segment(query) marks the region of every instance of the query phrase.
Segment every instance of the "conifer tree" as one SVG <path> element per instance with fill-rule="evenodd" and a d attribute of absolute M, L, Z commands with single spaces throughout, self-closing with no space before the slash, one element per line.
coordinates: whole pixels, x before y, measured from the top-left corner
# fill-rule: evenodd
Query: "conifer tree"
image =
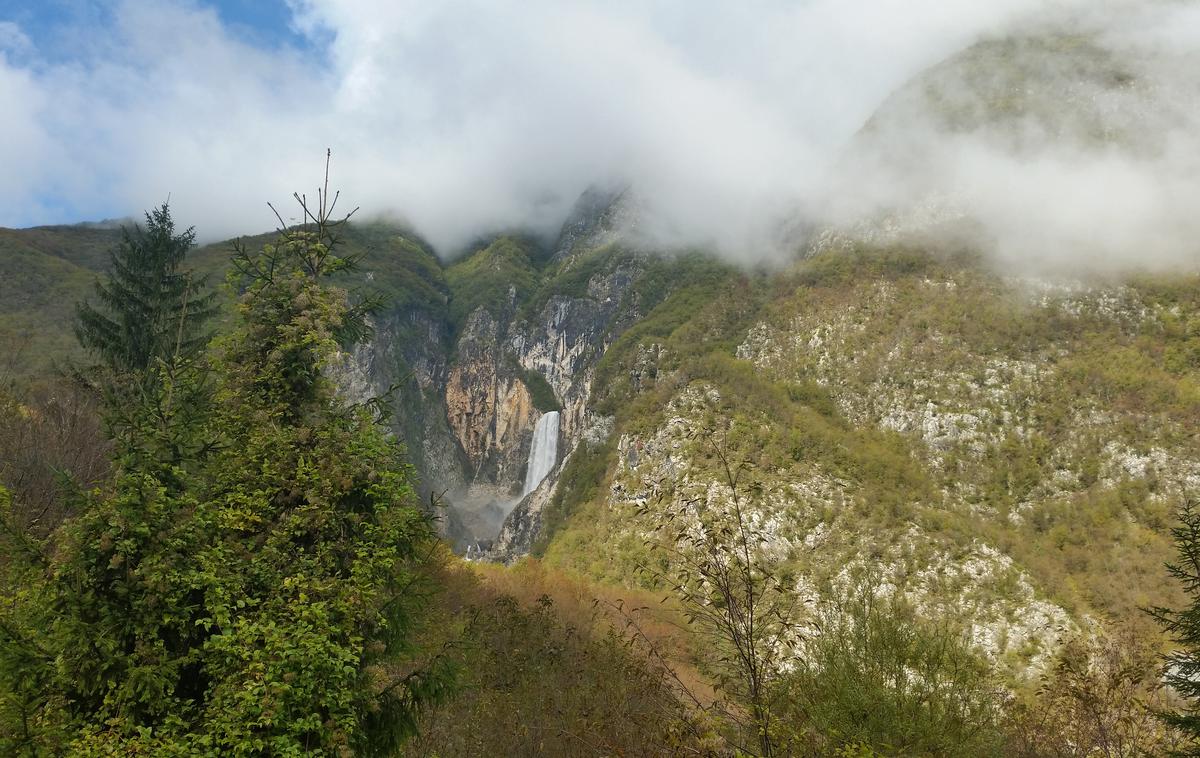
<path fill-rule="evenodd" d="M 83 302 L 77 305 L 76 333 L 80 343 L 98 363 L 85 379 L 101 393 L 102 416 L 117 453 L 117 464 L 145 471 L 153 467 L 170 482 L 178 478 L 173 473 L 213 441 L 195 435 L 211 394 L 195 361 L 211 336 L 204 326 L 215 314 L 215 294 L 208 290 L 206 277 L 197 277 L 182 268 L 188 251 L 194 246 L 195 229 L 177 232 L 167 203 L 145 214 L 145 226 L 123 227 L 121 242 L 111 256 L 111 271 L 96 287 L 98 305 Z"/>
<path fill-rule="evenodd" d="M 173 354 L 193 355 L 209 340 L 203 324 L 214 314 L 213 294 L 205 292 L 205 280 L 180 269 L 187 253 L 194 246 L 195 234 L 193 227 L 178 233 L 165 203 L 145 214 L 145 225 L 123 226 L 121 242 L 111 256 L 111 270 L 105 280 L 96 284 L 97 306 L 85 301 L 77 306 L 76 334 L 82 346 L 117 376 L 144 375 L 156 359 L 164 359 Z"/>
<path fill-rule="evenodd" d="M 1172 531 L 1179 560 L 1167 565 L 1168 573 L 1179 582 L 1190 600 L 1183 609 L 1155 608 L 1150 612 L 1179 647 L 1166 657 L 1165 683 L 1187 702 L 1181 710 L 1161 714 L 1167 724 L 1176 728 L 1189 739 L 1188 747 L 1176 751 L 1175 755 L 1200 756 L 1200 511 L 1195 500 L 1187 499 L 1180 510 L 1180 523 Z"/>

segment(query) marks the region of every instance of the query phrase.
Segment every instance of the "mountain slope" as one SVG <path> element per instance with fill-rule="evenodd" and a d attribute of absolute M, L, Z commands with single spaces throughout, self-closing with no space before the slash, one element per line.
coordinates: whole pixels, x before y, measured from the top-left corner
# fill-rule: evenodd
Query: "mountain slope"
<path fill-rule="evenodd" d="M 1167 532 L 1175 507 L 1200 485 L 1200 442 L 1194 433 L 1200 405 L 1195 369 L 1200 279 L 1146 280 L 1122 287 L 1049 286 L 999 277 L 971 263 L 940 260 L 911 252 L 863 251 L 856 255 L 826 255 L 803 264 L 789 277 L 792 286 L 766 305 L 736 348 L 687 357 L 621 405 L 602 468 L 605 482 L 569 504 L 544 550 L 550 560 L 603 579 L 625 581 L 654 558 L 643 545 L 655 522 L 637 515 L 647 505 L 653 515 L 691 502 L 702 508 L 728 507 L 729 497 L 706 438 L 713 431 L 753 467 L 753 518 L 773 536 L 762 559 L 792 578 L 799 594 L 819 598 L 870 566 L 932 614 L 952 612 L 973 628 L 981 648 L 1020 674 L 1040 669 L 1059 637 L 1097 620 L 1138 621 L 1140 607 L 1177 600 L 1161 569 L 1171 550 Z M 686 331 L 641 347 L 662 352 L 693 343 Z"/>
<path fill-rule="evenodd" d="M 54 365 L 77 355 L 74 339 L 69 327 L 74 311 L 74 303 L 88 294 L 95 273 L 107 264 L 106 250 L 117 243 L 118 233 L 113 229 L 82 225 L 66 227 L 45 227 L 26 230 L 0 229 L 0 349 L 5 357 L 0 363 L 0 373 L 24 377 L 40 375 L 51 371 Z"/>

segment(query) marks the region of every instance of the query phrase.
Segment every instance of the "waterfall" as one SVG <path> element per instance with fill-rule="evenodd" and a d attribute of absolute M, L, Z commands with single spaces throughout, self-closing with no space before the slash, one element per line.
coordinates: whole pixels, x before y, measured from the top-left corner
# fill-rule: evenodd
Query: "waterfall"
<path fill-rule="evenodd" d="M 557 462 L 557 447 L 559 428 L 559 411 L 550 411 L 540 417 L 535 427 L 528 460 L 526 476 L 521 498 L 532 492 L 553 469 Z"/>

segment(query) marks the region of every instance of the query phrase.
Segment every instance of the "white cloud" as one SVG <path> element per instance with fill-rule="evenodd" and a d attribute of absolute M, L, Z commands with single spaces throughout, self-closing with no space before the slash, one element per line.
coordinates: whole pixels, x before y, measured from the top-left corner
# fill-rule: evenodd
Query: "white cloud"
<path fill-rule="evenodd" d="M 1048 13 L 1101 6 L 1063 0 L 753 0 L 744 3 L 613 0 L 458 0 L 434 3 L 405 0 L 294 0 L 298 28 L 330 37 L 327 59 L 308 51 L 255 49 L 229 34 L 213 12 L 185 0 L 123 0 L 114 6 L 114 27 L 100 30 L 72 64 L 0 62 L 0 98 L 15 107 L 0 126 L 0 161 L 15 168 L 0 189 L 0 223 L 47 218 L 42 199 L 64 195 L 85 216 L 150 207 L 170 193 L 178 215 L 208 238 L 260 231 L 272 223 L 264 202 L 286 200 L 293 190 L 315 187 L 326 145 L 334 149 L 334 182 L 366 212 L 401 212 L 444 251 L 494 228 L 523 225 L 552 230 L 584 187 L 600 181 L 631 182 L 645 205 L 646 230 L 665 243 L 712 244 L 739 258 L 770 257 L 779 226 L 825 198 L 828 167 L 885 98 L 917 72 L 976 41 Z M 999 224 L 1024 212 L 1006 199 L 1005 186 L 1089 187 L 1118 174 L 1130 197 L 1088 197 L 1063 215 L 1034 214 L 1044 232 L 1010 244 L 1046 245 L 1087 226 L 1095 214 L 1136 213 L 1158 228 L 1174 228 L 1162 218 L 1175 212 L 1174 193 L 1142 162 L 1093 163 L 1091 155 L 1051 150 L 1044 162 L 1012 161 L 972 147 L 950 157 L 937 178 L 970 191 Z M 889 203 L 904 194 L 903 179 L 891 175 L 865 193 Z M 1163 39 L 1161 18 L 1120 40 L 1143 47 Z M 1172 16 L 1170 44 L 1185 51 L 1199 36 Z M 11 25 L 0 28 L 0 41 L 23 38 Z M 1139 238 L 1133 223 L 1110 244 Z"/>
<path fill-rule="evenodd" d="M 0 21 L 0 52 L 18 56 L 28 54 L 33 51 L 33 43 L 17 23 Z"/>
<path fill-rule="evenodd" d="M 35 212 L 38 206 L 38 199 L 32 192 L 38 185 L 38 179 L 50 178 L 63 171 L 64 167 L 57 164 L 51 140 L 44 132 L 41 125 L 42 116 L 47 106 L 46 94 L 32 75 L 27 71 L 8 65 L 4 52 L 0 49 L 0 102 L 6 103 L 6 112 L 0 119 L 0 163 L 6 175 L 0 183 L 0 208 L 13 208 L 17 213 Z"/>

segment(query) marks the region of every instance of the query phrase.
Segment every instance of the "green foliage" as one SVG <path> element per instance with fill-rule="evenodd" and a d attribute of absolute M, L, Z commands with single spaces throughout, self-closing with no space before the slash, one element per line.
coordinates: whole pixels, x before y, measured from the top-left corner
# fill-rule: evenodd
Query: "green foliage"
<path fill-rule="evenodd" d="M 0 754 L 17 756 L 30 756 L 44 754 L 43 746 L 62 746 L 68 736 L 62 712 L 64 705 L 60 695 L 49 686 L 53 676 L 53 646 L 44 645 L 45 633 L 53 619 L 48 610 L 48 588 L 39 573 L 45 568 L 43 544 L 19 528 L 11 495 L 0 486 L 0 552 L 4 557 L 0 562 Z"/>
<path fill-rule="evenodd" d="M 455 331 L 461 330 L 467 317 L 479 307 L 483 307 L 495 315 L 514 313 L 518 305 L 534 290 L 537 279 L 537 271 L 534 264 L 536 250 L 532 242 L 510 236 L 502 236 L 484 248 L 445 270 L 445 279 L 450 291 L 449 320 Z"/>
<path fill-rule="evenodd" d="M 57 366 L 78 357 L 78 346 L 69 326 L 73 320 L 75 303 L 84 298 L 93 285 L 96 273 L 103 270 L 109 259 L 108 251 L 120 240 L 119 229 L 89 225 L 77 225 L 16 230 L 0 228 L 0 357 L 0 371 L 24 378 L 43 377 Z"/>
<path fill-rule="evenodd" d="M 861 509 L 855 516 L 856 528 L 866 535 L 901 520 L 924 516 L 932 492 L 929 476 L 912 454 L 910 444 L 902 435 L 848 425 L 821 388 L 783 383 L 759 371 L 752 363 L 715 350 L 692 358 L 675 372 L 620 407 L 617 420 L 628 433 L 650 435 L 661 422 L 667 404 L 687 385 L 716 388 L 721 394 L 721 404 L 712 410 L 713 420 L 726 421 L 734 432 L 729 438 L 738 458 L 770 474 L 765 481 L 781 486 L 794 471 L 799 476 L 817 464 L 862 492 Z M 639 539 L 628 544 L 612 540 L 610 530 L 622 531 L 629 513 L 615 513 L 603 499 L 608 490 L 604 483 L 612 462 L 612 446 L 593 451 L 582 446 L 565 466 L 558 490 L 543 514 L 544 554 L 595 577 L 618 580 L 635 566 L 650 560 Z M 711 471 L 711 462 L 700 448 L 689 448 L 678 453 L 699 471 Z M 593 454 L 608 457 L 594 460 Z"/>
<path fill-rule="evenodd" d="M 1115 633 L 1073 637 L 1065 640 L 1049 669 L 1042 675 L 1037 692 L 1015 699 L 1006 710 L 1007 754 L 1019 758 L 1068 755 L 1154 756 L 1167 755 L 1183 745 L 1181 735 L 1156 717 L 1171 704 L 1172 696 L 1160 680 L 1159 653 L 1154 636 L 1145 629 L 1130 627 Z"/>
<path fill-rule="evenodd" d="M 888 249 L 884 250 L 857 247 L 852 250 L 825 253 L 806 260 L 792 275 L 793 286 L 811 287 L 844 285 L 863 278 L 874 279 L 879 278 L 894 279 L 931 273 L 937 268 L 937 261 L 926 251 L 913 249 Z"/>
<path fill-rule="evenodd" d="M 376 222 L 347 224 L 338 242 L 343 249 L 343 257 L 352 257 L 360 261 L 355 274 L 361 274 L 361 269 L 369 270 L 369 290 L 381 297 L 389 309 L 408 311 L 426 311 L 442 316 L 445 311 L 449 293 L 442 267 L 431 249 L 410 232 Z M 333 278 L 339 285 L 349 286 L 351 274 L 343 274 Z"/>
<path fill-rule="evenodd" d="M 689 255 L 675 260 L 647 262 L 645 270 L 633 286 L 627 308 L 645 315 L 616 339 L 598 363 L 595 384 L 597 390 L 596 409 L 603 413 L 615 414 L 619 406 L 664 374 L 694 358 L 712 353 L 732 352 L 735 341 L 745 327 L 757 304 L 757 297 L 742 276 L 726 266 L 705 256 Z M 648 378 L 641 376 L 636 367 L 640 352 L 658 345 Z"/>
<path fill-rule="evenodd" d="M 869 577 L 818 614 L 816 632 L 809 638 L 796 670 L 783 683 L 787 711 L 783 739 L 795 741 L 794 749 L 807 755 L 866 748 L 880 755 L 940 756 L 944 755 L 981 756 L 1000 754 L 1001 740 L 999 725 L 1003 700 L 998 685 L 992 681 L 987 665 L 974 656 L 966 636 L 952 627 L 920 618 L 900 600 L 878 595 L 878 581 Z"/>
<path fill-rule="evenodd" d="M 74 304 L 87 294 L 95 275 L 83 267 L 32 247 L 21 236 L 0 234 L 0 371 L 20 377 L 35 377 L 48 375 L 55 367 L 79 356 L 79 346 L 69 327 L 74 315 Z"/>
<path fill-rule="evenodd" d="M 523 302 L 517 318 L 533 318 L 543 310 L 551 297 L 576 298 L 587 297 L 589 284 L 594 278 L 608 274 L 623 266 L 630 266 L 637 257 L 632 252 L 610 245 L 606 245 L 569 257 L 547 268 L 534 292 Z"/>
<path fill-rule="evenodd" d="M 90 272 L 102 272 L 110 262 L 110 251 L 121 239 L 121 230 L 118 225 L 111 223 L 94 224 L 84 223 L 73 225 L 43 226 L 24 229 L 10 229 L 0 228 L 0 249 L 10 250 L 23 249 L 60 260 Z"/>
<path fill-rule="evenodd" d="M 606 478 L 616 446 L 611 438 L 601 443 L 591 444 L 586 441 L 581 442 L 563 467 L 551 501 L 544 510 L 541 530 L 536 539 L 532 552 L 536 556 L 544 555 L 553 537 L 557 536 L 569 517 L 574 513 L 579 504 L 588 503 L 603 491 Z"/>
<path fill-rule="evenodd" d="M 716 459 L 722 498 L 713 503 L 710 489 L 702 499 L 675 499 L 665 491 L 658 501 L 634 510 L 643 523 L 653 522 L 651 546 L 666 569 L 645 568 L 672 588 L 688 623 L 693 625 L 705 649 L 705 668 L 715 677 L 720 690 L 733 699 L 733 707 L 726 709 L 730 721 L 738 722 L 734 714 L 747 711 L 750 720 L 742 729 L 748 737 L 733 744 L 754 744 L 764 758 L 777 754 L 779 748 L 773 733 L 778 712 L 776 698 L 771 697 L 784 662 L 793 651 L 797 638 L 797 602 L 793 580 L 781 571 L 780 561 L 760 549 L 770 541 L 770 534 L 750 517 L 756 502 L 768 496 L 762 482 L 754 476 L 753 465 L 736 457 L 727 428 L 719 432 L 703 432 L 706 453 Z"/>
<path fill-rule="evenodd" d="M 909 428 L 887 445 L 912 459 L 928 483 L 917 499 L 944 511 L 917 509 L 916 522 L 958 540 L 971 534 L 1011 555 L 1056 602 L 1075 612 L 1099 611 L 1126 619 L 1143 606 L 1173 601 L 1174 589 L 1155 578 L 1166 553 L 1164 510 L 1177 505 L 1180 474 L 1168 469 L 1138 477 L 1114 466 L 1114 448 L 1141 455 L 1160 449 L 1179 459 L 1195 460 L 1195 442 L 1180 433 L 1200 419 L 1194 376 L 1172 368 L 1170 361 L 1185 352 L 1197 301 L 1195 276 L 1143 277 L 1122 288 L 1100 282 L 1097 289 L 1046 288 L 1003 280 L 965 259 L 909 252 L 861 250 L 804 261 L 789 278 L 804 285 L 785 291 L 764 309 L 761 322 L 772 327 L 767 339 L 782 352 L 763 372 L 765 380 L 790 384 L 815 381 L 843 407 L 854 409 L 853 424 L 864 427 L 902 419 Z M 929 445 L 913 422 L 927 413 L 950 422 L 951 433 Z M 870 500 L 895 499 L 884 486 Z"/>
<path fill-rule="evenodd" d="M 530 370 L 519 368 L 519 375 L 523 383 L 530 394 L 533 405 L 537 410 L 543 413 L 560 410 L 561 406 L 551 386 L 542 374 L 535 370 Z"/>
<path fill-rule="evenodd" d="M 1152 615 L 1169 635 L 1177 647 L 1166 659 L 1166 670 L 1164 680 L 1184 701 L 1184 708 L 1163 714 L 1165 723 L 1183 733 L 1188 741 L 1187 747 L 1178 751 L 1179 755 L 1200 756 L 1200 509 L 1195 501 L 1188 499 L 1182 507 L 1179 516 L 1180 523 L 1172 529 L 1178 558 L 1167 566 L 1169 574 L 1180 583 L 1187 596 L 1187 605 L 1179 609 L 1153 608 Z"/>
<path fill-rule="evenodd" d="M 1175 599 L 1177 590 L 1163 582 L 1162 562 L 1171 549 L 1165 533 L 1170 522 L 1171 500 L 1151 497 L 1144 481 L 1129 480 L 1111 487 L 1093 486 L 1083 493 L 1043 501 L 1017 529 L 986 524 L 976 532 L 1011 555 L 1056 594 L 1056 600 L 1070 610 L 1105 609 L 1115 618 L 1126 619 L 1139 615 L 1141 608 Z"/>
<path fill-rule="evenodd" d="M 0 229 L 0 372 L 36 381 L 51 375 L 57 367 L 78 362 L 82 355 L 71 327 L 75 316 L 75 305 L 93 292 L 96 275 L 109 273 L 111 251 L 121 243 L 122 231 L 116 226 L 80 224 L 75 226 L 43 227 L 17 230 Z M 339 243 L 345 257 L 362 259 L 361 271 L 337 275 L 333 281 L 352 290 L 364 282 L 392 308 L 425 311 L 440 322 L 445 316 L 448 294 L 440 262 L 425 243 L 408 229 L 380 222 L 348 223 L 341 230 Z M 187 266 L 197 282 L 206 277 L 223 280 L 229 268 L 231 240 L 196 247 L 187 254 Z M 209 324 L 221 332 L 233 327 L 233 295 L 217 288 L 213 304 L 218 312 Z M 256 250 L 274 239 L 273 233 L 247 237 L 244 244 Z"/>
<path fill-rule="evenodd" d="M 195 355 L 210 337 L 203 330 L 204 322 L 213 315 L 213 295 L 204 293 L 203 277 L 193 280 L 191 273 L 179 271 L 187 252 L 193 247 L 195 234 L 192 228 L 177 234 L 167 204 L 145 213 L 146 225 L 123 229 L 121 243 L 111 257 L 112 269 L 106 280 L 95 285 L 99 308 L 85 302 L 78 305 L 76 332 L 82 346 L 116 375 L 143 375 L 155 360 L 166 359 L 178 353 L 186 356 Z"/>
<path fill-rule="evenodd" d="M 433 538 L 428 520 L 418 507 L 400 451 L 377 425 L 368 407 L 343 407 L 323 370 L 336 358 L 339 344 L 363 336 L 363 313 L 322 280 L 349 265 L 330 247 L 330 229 L 323 212 L 311 226 L 290 230 L 258 254 L 239 252 L 234 265 L 243 277 L 238 329 L 220 340 L 210 367 L 179 356 L 160 370 L 153 414 L 129 413 L 141 431 L 118 442 L 118 473 L 110 488 L 90 494 L 81 516 L 64 527 L 44 568 L 6 584 L 0 636 L 0 682 L 5 686 L 0 737 L 13 752 L 67 751 L 79 755 L 212 755 L 389 754 L 414 727 L 419 704 L 435 696 L 445 681 L 437 672 L 411 663 L 409 645 L 424 547 Z M 171 425 L 158 413 L 188 395 L 212 395 L 215 403 L 188 403 L 195 411 Z"/>

